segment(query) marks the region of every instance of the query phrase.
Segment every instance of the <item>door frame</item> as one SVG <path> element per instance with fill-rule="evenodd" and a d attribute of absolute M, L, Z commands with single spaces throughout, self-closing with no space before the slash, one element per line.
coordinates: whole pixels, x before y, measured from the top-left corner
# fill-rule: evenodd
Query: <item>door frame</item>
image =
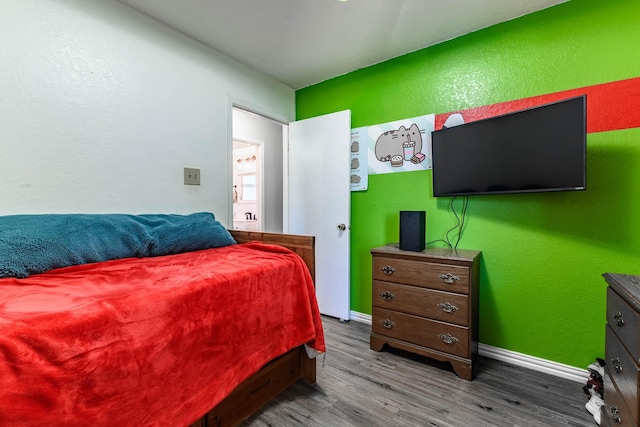
<path fill-rule="evenodd" d="M 232 228 L 233 220 L 233 170 L 229 167 L 233 161 L 233 143 L 234 137 L 233 114 L 234 109 L 242 110 L 272 121 L 282 126 L 283 138 L 283 208 L 288 207 L 287 183 L 289 166 L 287 153 L 288 147 L 288 127 L 290 122 L 295 121 L 295 111 L 292 112 L 293 117 L 289 120 L 287 117 L 269 110 L 254 103 L 227 94 L 227 154 L 227 163 L 228 167 L 227 180 L 227 224 L 228 228 Z M 286 210 L 283 214 L 283 228 L 286 227 Z M 266 173 L 264 167 L 266 166 L 266 162 L 263 166 L 263 174 Z M 248 138 L 235 138 L 236 140 L 250 139 Z M 264 207 L 264 194 L 262 198 Z M 264 227 L 264 222 L 262 222 L 262 227 Z"/>

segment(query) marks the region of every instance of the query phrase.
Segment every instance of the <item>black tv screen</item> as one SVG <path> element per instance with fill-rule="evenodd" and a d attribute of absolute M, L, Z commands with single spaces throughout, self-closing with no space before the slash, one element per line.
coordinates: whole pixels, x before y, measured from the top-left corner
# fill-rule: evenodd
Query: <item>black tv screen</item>
<path fill-rule="evenodd" d="M 434 197 L 445 196 L 581 190 L 586 189 L 586 95 L 439 130 L 432 133 L 433 190 Z"/>

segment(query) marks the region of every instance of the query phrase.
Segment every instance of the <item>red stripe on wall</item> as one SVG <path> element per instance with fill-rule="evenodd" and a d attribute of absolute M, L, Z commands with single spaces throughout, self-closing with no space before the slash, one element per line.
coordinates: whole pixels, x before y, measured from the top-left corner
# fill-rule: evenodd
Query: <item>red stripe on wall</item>
<path fill-rule="evenodd" d="M 599 132 L 640 127 L 640 77 L 623 80 L 575 89 L 500 103 L 454 112 L 435 115 L 435 130 L 441 129 L 448 117 L 455 113 L 459 113 L 463 116 L 465 123 L 533 107 L 586 94 L 587 98 L 587 133 Z"/>

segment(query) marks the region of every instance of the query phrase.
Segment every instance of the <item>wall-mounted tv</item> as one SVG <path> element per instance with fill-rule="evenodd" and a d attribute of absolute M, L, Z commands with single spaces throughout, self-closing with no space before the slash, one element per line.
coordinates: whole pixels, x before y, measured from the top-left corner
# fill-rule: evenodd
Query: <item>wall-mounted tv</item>
<path fill-rule="evenodd" d="M 439 130 L 432 133 L 433 191 L 434 197 L 445 196 L 586 190 L 586 95 L 573 98 Z"/>

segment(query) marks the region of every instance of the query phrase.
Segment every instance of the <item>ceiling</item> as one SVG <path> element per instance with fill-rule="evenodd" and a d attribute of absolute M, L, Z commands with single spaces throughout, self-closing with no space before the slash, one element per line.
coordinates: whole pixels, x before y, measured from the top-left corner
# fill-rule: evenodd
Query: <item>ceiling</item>
<path fill-rule="evenodd" d="M 118 0 L 180 32 L 265 74 L 294 89 L 298 89 L 469 33 L 505 21 L 564 2 L 569 0 L 305 0 Z"/>

